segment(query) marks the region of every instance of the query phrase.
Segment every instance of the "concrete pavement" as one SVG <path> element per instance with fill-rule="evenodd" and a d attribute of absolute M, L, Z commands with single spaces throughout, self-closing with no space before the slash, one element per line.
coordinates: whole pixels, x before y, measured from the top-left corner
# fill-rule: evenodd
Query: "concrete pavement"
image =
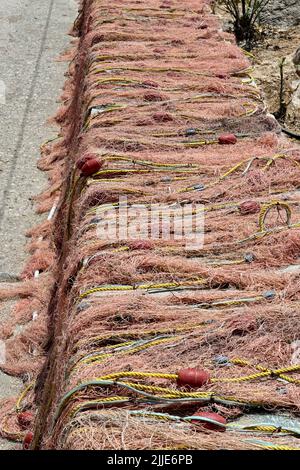
<path fill-rule="evenodd" d="M 56 134 L 56 129 L 46 125 L 46 120 L 58 109 L 57 99 L 65 79 L 64 74 L 67 64 L 54 61 L 68 45 L 70 38 L 67 34 L 76 16 L 78 3 L 74 0 L 1 0 L 0 8 L 0 152 L 0 272 L 18 274 L 21 270 L 27 255 L 24 250 L 25 240 L 24 233 L 42 219 L 35 214 L 30 198 L 41 192 L 46 183 L 45 177 L 36 167 L 41 143 Z M 15 395 L 21 385 L 20 381 L 0 373 L 0 398 Z M 12 302 L 0 304 L 0 322 L 8 315 Z M 16 447 L 6 441 L 0 439 L 0 450 Z"/>

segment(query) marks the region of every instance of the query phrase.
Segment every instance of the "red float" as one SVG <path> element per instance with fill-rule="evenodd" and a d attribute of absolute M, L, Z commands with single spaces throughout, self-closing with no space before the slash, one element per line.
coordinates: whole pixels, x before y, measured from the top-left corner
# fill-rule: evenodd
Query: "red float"
<path fill-rule="evenodd" d="M 92 160 L 88 160 L 81 168 L 81 175 L 87 177 L 92 175 L 99 171 L 102 165 L 99 161 L 95 159 L 90 159 Z"/>
<path fill-rule="evenodd" d="M 34 417 L 33 413 L 29 412 L 30 411 L 26 411 L 18 414 L 17 418 L 19 426 L 23 429 L 28 429 L 30 426 L 32 422 Z"/>
<path fill-rule="evenodd" d="M 28 450 L 32 442 L 34 436 L 32 432 L 30 431 L 28 432 L 27 432 L 24 438 L 23 443 L 23 448 L 24 450 Z"/>
<path fill-rule="evenodd" d="M 188 386 L 192 388 L 199 388 L 209 381 L 210 380 L 210 376 L 208 372 L 204 370 L 196 368 L 185 368 L 187 369 L 183 369 L 178 372 L 177 384 L 180 386 Z"/>
<path fill-rule="evenodd" d="M 191 420 L 191 423 L 196 424 L 200 424 L 205 428 L 213 431 L 224 432 L 226 431 L 226 428 L 217 424 L 218 423 L 225 425 L 227 423 L 226 419 L 222 416 L 218 414 L 213 412 L 198 411 L 192 416 L 197 416 L 210 419 L 216 422 L 216 423 L 209 422 L 197 420 Z"/>
<path fill-rule="evenodd" d="M 79 159 L 76 163 L 77 168 L 80 169 L 82 168 L 85 163 L 87 163 L 87 161 L 94 159 L 96 159 L 97 156 L 96 155 L 91 153 L 87 153 Z"/>
<path fill-rule="evenodd" d="M 234 145 L 237 141 L 237 139 L 235 135 L 233 134 L 222 134 L 224 135 L 220 135 L 218 139 L 218 143 L 222 145 Z"/>

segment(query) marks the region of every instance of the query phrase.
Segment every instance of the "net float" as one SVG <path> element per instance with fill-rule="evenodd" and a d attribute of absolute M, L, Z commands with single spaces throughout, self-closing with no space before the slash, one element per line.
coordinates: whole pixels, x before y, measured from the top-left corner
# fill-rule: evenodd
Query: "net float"
<path fill-rule="evenodd" d="M 76 165 L 78 169 L 81 169 L 86 162 L 87 164 L 87 161 L 91 160 L 96 158 L 96 155 L 91 153 L 88 153 L 84 155 L 78 160 L 77 159 Z"/>
<path fill-rule="evenodd" d="M 234 145 L 237 141 L 237 139 L 235 135 L 233 134 L 223 134 L 218 137 L 218 143 L 222 145 Z"/>
<path fill-rule="evenodd" d="M 28 411 L 24 411 L 26 412 L 22 412 L 17 415 L 17 418 L 19 426 L 23 429 L 28 429 L 32 422 L 34 417 L 33 413 L 32 413 Z"/>
<path fill-rule="evenodd" d="M 188 368 L 184 369 L 181 369 L 178 373 L 177 384 L 180 386 L 188 386 L 192 388 L 199 388 L 209 381 L 210 379 L 210 374 L 206 371 L 202 369 L 194 368 Z"/>
<path fill-rule="evenodd" d="M 192 416 L 207 419 L 212 421 L 204 421 L 195 419 L 191 419 L 191 423 L 196 424 L 201 424 L 204 428 L 209 430 L 221 432 L 225 432 L 226 431 L 226 427 L 224 427 L 227 423 L 226 419 L 222 416 L 217 413 L 212 412 L 198 411 Z M 219 422 L 222 425 L 218 425 Z"/>
<path fill-rule="evenodd" d="M 33 440 L 34 435 L 33 432 L 29 431 L 28 431 L 25 436 L 23 440 L 23 450 L 28 450 Z"/>
<path fill-rule="evenodd" d="M 239 211 L 241 215 L 254 214 L 260 212 L 260 204 L 255 201 L 245 201 L 238 206 Z"/>
<path fill-rule="evenodd" d="M 244 258 L 245 262 L 248 263 L 253 263 L 251 262 L 255 261 L 255 255 L 252 253 L 245 253 Z"/>
<path fill-rule="evenodd" d="M 188 137 L 188 136 L 192 136 L 197 134 L 197 130 L 193 128 L 190 128 L 186 129 L 186 130 L 184 135 Z"/>
<path fill-rule="evenodd" d="M 92 175 L 99 171 L 102 165 L 102 163 L 95 159 L 89 159 L 81 168 L 81 175 L 87 177 Z"/>
<path fill-rule="evenodd" d="M 268 290 L 270 291 L 267 291 L 262 294 L 265 299 L 268 300 L 273 300 L 276 296 L 276 291 L 272 290 Z"/>

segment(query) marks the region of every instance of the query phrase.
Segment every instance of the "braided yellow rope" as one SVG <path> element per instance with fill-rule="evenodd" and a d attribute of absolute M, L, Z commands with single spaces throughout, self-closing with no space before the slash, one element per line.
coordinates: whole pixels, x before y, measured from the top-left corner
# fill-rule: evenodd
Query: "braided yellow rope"
<path fill-rule="evenodd" d="M 259 217 L 259 226 L 260 232 L 265 232 L 266 230 L 265 225 L 265 221 L 268 214 L 271 210 L 275 208 L 280 209 L 280 208 L 285 210 L 287 219 L 286 224 L 288 226 L 290 226 L 291 219 L 292 213 L 290 206 L 285 202 L 279 201 L 270 201 L 272 202 L 263 205 L 260 212 Z"/>
<path fill-rule="evenodd" d="M 262 372 L 241 377 L 231 378 L 213 378 L 209 381 L 212 383 L 218 383 L 222 382 L 233 383 L 240 383 L 245 381 L 249 381 L 269 377 L 283 378 L 282 374 L 291 372 L 295 372 L 300 370 L 300 365 L 290 366 L 284 368 L 273 370 L 264 367 L 257 365 L 259 366 L 253 366 L 257 369 L 262 370 Z M 124 371 L 100 377 L 101 380 L 114 380 L 127 377 L 140 378 L 159 378 L 169 380 L 177 380 L 178 376 L 177 374 L 171 374 L 148 372 L 137 372 L 131 371 L 129 372 Z M 249 362 L 236 359 L 232 359 L 231 363 L 242 365 L 251 365 Z M 300 380 L 291 378 L 287 376 L 288 381 L 295 384 L 299 384 Z"/>
<path fill-rule="evenodd" d="M 153 373 L 141 372 L 135 372 L 129 371 L 131 372 L 120 372 L 107 375 L 103 376 L 100 376 L 101 380 L 114 380 L 120 378 L 126 377 L 141 378 L 159 378 L 172 380 L 173 379 L 177 379 L 178 375 L 176 374 Z"/>
<path fill-rule="evenodd" d="M 258 365 L 253 365 L 248 361 L 241 359 L 237 358 L 229 361 L 237 365 L 250 366 L 262 371 L 262 372 L 258 374 L 254 374 L 250 376 L 240 378 L 240 381 L 256 379 L 267 377 L 273 377 L 282 379 L 294 384 L 300 384 L 300 379 L 294 379 L 290 377 L 285 375 L 287 373 L 300 371 L 300 365 L 296 365 L 288 366 L 284 368 L 272 370 L 268 368 Z M 226 379 L 229 381 L 234 381 L 234 379 Z"/>
<path fill-rule="evenodd" d="M 118 333 L 117 332 L 109 335 L 102 335 L 93 337 L 86 340 L 81 340 L 75 345 L 75 349 L 78 348 L 84 348 L 98 342 L 104 341 L 114 340 L 118 338 L 127 338 L 127 337 L 135 339 L 137 338 L 140 339 L 147 338 L 152 336 L 156 336 L 162 334 L 171 334 L 178 333 L 186 331 L 191 331 L 194 329 L 202 328 L 204 323 L 196 323 L 192 324 L 173 328 L 167 328 L 159 330 L 154 330 L 134 332 L 126 332 L 126 331 Z"/>
<path fill-rule="evenodd" d="M 261 447 L 266 450 L 271 449 L 269 450 L 286 451 L 299 451 L 300 449 L 300 448 L 291 447 L 286 445 L 279 445 L 265 446 L 261 445 L 258 447 Z"/>
<path fill-rule="evenodd" d="M 83 365 L 94 365 L 99 363 L 107 359 L 116 355 L 121 356 L 125 355 L 134 354 L 142 351 L 149 348 L 166 343 L 177 341 L 179 337 L 173 337 L 169 338 L 164 338 L 157 340 L 151 341 L 147 344 L 141 345 L 135 348 L 115 353 L 103 353 L 98 355 L 87 357 L 81 358 L 71 370 L 70 373 L 76 370 Z M 129 342 L 127 343 L 123 343 L 123 346 L 128 345 L 134 342 Z M 120 345 L 116 345 L 115 347 L 120 347 Z"/>
<path fill-rule="evenodd" d="M 21 411 L 22 409 L 22 403 L 24 399 L 32 388 L 34 387 L 35 383 L 35 381 L 33 381 L 29 383 L 23 391 L 22 391 L 17 400 L 15 408 L 17 412 Z"/>
<path fill-rule="evenodd" d="M 89 289 L 78 296 L 80 300 L 94 293 L 100 292 L 121 291 L 132 291 L 141 290 L 164 289 L 170 289 L 175 288 L 196 286 L 205 284 L 207 281 L 204 279 L 198 279 L 190 281 L 174 282 L 151 284 L 144 284 L 135 286 L 129 285 L 121 285 L 101 286 Z"/>

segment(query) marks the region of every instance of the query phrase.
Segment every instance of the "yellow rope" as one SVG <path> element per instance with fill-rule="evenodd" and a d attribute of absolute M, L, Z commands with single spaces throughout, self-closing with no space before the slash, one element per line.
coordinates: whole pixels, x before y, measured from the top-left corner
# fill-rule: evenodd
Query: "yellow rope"
<path fill-rule="evenodd" d="M 178 376 L 177 374 L 154 373 L 140 372 L 132 372 L 134 371 L 126 372 L 125 371 L 102 376 L 99 378 L 102 380 L 114 380 L 123 377 L 144 378 L 158 378 L 172 380 L 176 380 Z"/>
<path fill-rule="evenodd" d="M 199 166 L 194 164 L 176 163 L 164 163 L 154 162 L 147 160 L 139 160 L 121 155 L 109 155 L 105 154 L 101 156 L 107 161 L 113 161 L 111 162 L 118 161 L 124 161 L 129 162 L 135 165 L 145 165 L 153 167 L 169 167 L 173 169 L 182 168 L 195 168 L 195 169 L 199 168 Z"/>
<path fill-rule="evenodd" d="M 31 382 L 30 382 L 23 391 L 22 391 L 17 400 L 16 405 L 15 407 L 17 412 L 21 411 L 22 409 L 22 402 L 29 392 L 34 386 L 35 385 L 35 381 Z"/>
<path fill-rule="evenodd" d="M 177 282 L 173 282 L 152 284 L 144 284 L 135 286 L 129 285 L 121 285 L 101 286 L 89 289 L 78 296 L 80 300 L 94 293 L 100 292 L 121 291 L 133 291 L 140 290 L 163 289 L 169 289 L 183 287 L 188 287 L 196 285 L 202 285 L 208 282 L 204 279 L 197 279 L 197 280 Z"/>
<path fill-rule="evenodd" d="M 80 359 L 75 366 L 71 369 L 70 374 L 76 369 L 82 365 L 97 364 L 108 358 L 115 356 L 116 354 L 119 356 L 130 354 L 134 354 L 142 351 L 151 347 L 178 340 L 178 337 L 172 337 L 170 338 L 163 338 L 158 340 L 150 341 L 148 343 L 139 346 L 135 348 L 124 351 L 121 351 L 117 353 L 105 353 Z M 129 345 L 133 343 L 132 341 L 125 344 L 124 342 L 122 346 Z M 121 344 L 114 347 L 121 347 Z"/>
<path fill-rule="evenodd" d="M 235 381 L 235 382 L 255 379 L 267 377 L 274 377 L 282 379 L 295 384 L 300 384 L 300 380 L 292 378 L 282 374 L 299 371 L 300 369 L 300 365 L 295 365 L 289 366 L 279 369 L 272 370 L 266 367 L 258 365 L 253 365 L 248 361 L 241 359 L 237 358 L 230 361 L 230 362 L 237 365 L 250 366 L 262 371 L 261 373 L 257 374 L 253 374 L 248 376 L 235 379 L 223 379 L 230 382 Z"/>
<path fill-rule="evenodd" d="M 268 214 L 273 208 L 277 208 L 279 210 L 280 208 L 285 210 L 287 219 L 286 223 L 288 227 L 290 225 L 292 213 L 290 206 L 286 203 L 281 201 L 270 201 L 272 202 L 263 205 L 260 211 L 259 218 L 259 226 L 260 232 L 264 232 L 266 231 L 265 226 L 265 221 Z"/>
<path fill-rule="evenodd" d="M 270 445 L 266 445 L 255 443 L 252 444 L 254 445 L 261 448 L 265 450 L 269 450 L 286 451 L 298 451 L 300 450 L 300 446 L 299 448 L 292 447 L 287 445 L 278 445 L 274 444 Z"/>
<path fill-rule="evenodd" d="M 101 170 L 94 174 L 92 178 L 96 178 L 98 175 L 102 175 L 127 174 L 144 174 L 154 172 L 165 172 L 169 170 L 168 168 L 164 169 L 155 168 L 151 169 L 152 168 L 144 169 L 125 169 L 119 168 L 121 169 L 107 169 Z M 171 171 L 178 173 L 194 173 L 194 170 L 185 169 L 181 168 L 179 168 L 175 170 L 174 169 Z"/>
<path fill-rule="evenodd" d="M 79 412 L 83 409 L 84 409 L 84 405 L 93 403 L 91 404 L 97 404 L 101 405 L 104 403 L 113 403 L 122 400 L 128 400 L 128 397 L 124 396 L 125 397 L 119 396 L 115 396 L 117 397 L 107 397 L 97 400 L 89 401 L 82 403 L 79 405 L 73 408 L 69 414 L 69 417 L 73 417 Z"/>
<path fill-rule="evenodd" d="M 263 371 L 261 372 L 241 377 L 229 378 L 212 378 L 209 382 L 216 383 L 222 382 L 235 383 L 240 383 L 246 381 L 255 380 L 267 377 L 273 376 L 277 378 L 283 378 L 281 374 L 298 371 L 300 370 L 300 365 L 290 366 L 284 368 L 272 370 L 258 365 L 256 366 L 252 366 L 252 364 L 247 361 L 242 360 L 238 359 L 234 359 L 229 362 L 234 364 L 251 366 Z M 122 371 L 104 376 L 102 376 L 98 379 L 103 380 L 116 380 L 122 378 L 128 377 L 139 378 L 154 378 L 170 380 L 177 380 L 179 374 L 173 374 L 149 372 Z M 300 383 L 300 380 L 287 377 L 288 381 L 296 384 Z M 135 387 L 140 386 L 139 384 L 135 384 Z"/>
<path fill-rule="evenodd" d="M 137 339 L 135 338 L 141 339 L 162 334 L 170 334 L 182 332 L 187 331 L 191 331 L 195 329 L 202 328 L 204 323 L 196 323 L 192 324 L 173 328 L 169 328 L 158 330 L 154 330 L 134 332 L 129 332 L 123 331 L 125 332 L 116 333 L 108 335 L 102 335 L 91 338 L 87 340 L 80 340 L 75 346 L 75 348 L 81 348 L 79 347 L 85 348 L 96 342 L 114 340 L 118 338 L 125 338 L 127 337 Z"/>
<path fill-rule="evenodd" d="M 300 222 L 286 226 L 281 226 L 266 230 L 267 231 L 258 232 L 245 238 L 245 239 L 238 240 L 237 242 L 233 242 L 233 244 L 242 244 L 249 241 L 253 241 L 258 240 L 276 233 L 280 233 L 280 232 L 292 229 L 298 229 L 300 226 Z"/>

